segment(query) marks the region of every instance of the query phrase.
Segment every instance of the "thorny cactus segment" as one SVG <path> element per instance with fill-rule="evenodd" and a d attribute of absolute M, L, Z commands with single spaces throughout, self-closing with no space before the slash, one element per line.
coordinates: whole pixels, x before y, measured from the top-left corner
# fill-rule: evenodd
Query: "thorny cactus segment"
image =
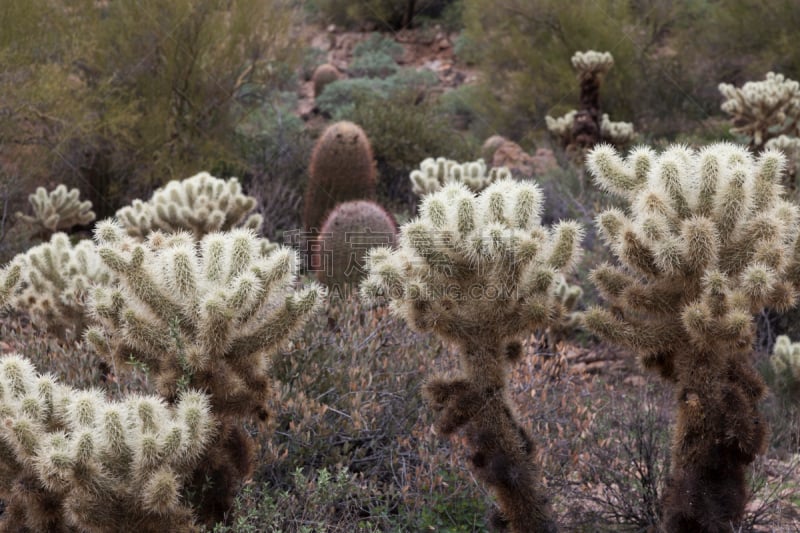
<path fill-rule="evenodd" d="M 68 229 L 76 225 L 87 225 L 95 219 L 95 214 L 91 209 L 93 204 L 89 201 L 79 201 L 80 191 L 76 188 L 70 190 L 62 183 L 53 190 L 48 192 L 44 187 L 38 187 L 34 194 L 29 195 L 28 199 L 33 209 L 33 215 L 29 216 L 22 213 L 16 213 L 17 217 L 37 227 L 39 231 L 46 234 Z"/>
<path fill-rule="evenodd" d="M 21 279 L 22 265 L 18 262 L 13 262 L 0 271 L 0 307 L 5 306 L 9 301 Z"/>
<path fill-rule="evenodd" d="M 155 396 L 135 396 L 120 402 L 108 402 L 100 391 L 79 391 L 58 383 L 49 375 L 38 375 L 30 362 L 16 353 L 0 357 L 0 409 L 3 419 L 0 429 L 0 451 L 3 467 L 0 471 L 0 496 L 6 504 L 1 523 L 7 529 L 37 531 L 64 531 L 73 530 L 95 532 L 127 530 L 148 532 L 165 531 L 192 531 L 194 519 L 191 509 L 180 500 L 183 482 L 196 466 L 215 432 L 207 395 L 186 390 L 171 408 Z"/>
<path fill-rule="evenodd" d="M 237 227 L 258 231 L 262 222 L 262 216 L 257 214 L 246 215 L 256 207 L 256 199 L 242 193 L 241 185 L 236 177 L 225 180 L 217 179 L 204 171 L 194 176 L 180 181 L 175 180 L 156 190 L 149 201 L 134 200 L 132 204 L 117 211 L 116 217 L 130 236 L 143 240 L 153 231 L 171 232 L 190 231 L 197 240 L 210 233 L 230 230 Z"/>
<path fill-rule="evenodd" d="M 569 284 L 563 274 L 560 274 L 554 278 L 554 287 L 553 291 L 554 297 L 559 305 L 551 323 L 546 332 L 547 345 L 552 349 L 555 348 L 558 343 L 564 339 L 580 325 L 580 314 L 577 310 L 583 291 L 580 286 Z"/>
<path fill-rule="evenodd" d="M 577 111 L 573 109 L 562 116 L 557 118 L 547 115 L 545 119 L 548 130 L 564 142 L 568 142 L 571 137 L 575 118 Z"/>
<path fill-rule="evenodd" d="M 442 412 L 436 427 L 446 435 L 463 426 L 474 449 L 473 464 L 481 478 L 494 488 L 500 504 L 499 522 L 515 531 L 554 531 L 535 456 L 534 443 L 515 419 L 507 390 L 508 368 L 522 351 L 515 339 L 538 326 L 547 327 L 558 314 L 561 305 L 554 296 L 556 278 L 576 262 L 583 228 L 573 222 L 564 222 L 550 229 L 540 225 L 542 195 L 536 184 L 504 180 L 491 184 L 476 197 L 461 183 L 452 183 L 423 198 L 419 217 L 402 227 L 397 251 L 384 248 L 373 249 L 368 256 L 368 277 L 362 285 L 362 295 L 368 299 L 389 299 L 394 310 L 420 331 L 431 331 L 459 346 L 461 375 L 453 379 L 433 378 L 424 392 L 434 408 Z"/>
<path fill-rule="evenodd" d="M 793 305 L 800 275 L 800 248 L 797 244 L 800 209 L 781 198 L 780 178 L 785 159 L 779 152 L 767 151 L 755 158 L 743 148 L 721 142 L 698 152 L 676 145 L 659 154 L 640 148 L 624 159 L 608 146 L 597 147 L 588 155 L 588 167 L 599 185 L 629 203 L 628 213 L 613 209 L 600 214 L 597 221 L 601 233 L 621 265 L 603 265 L 592 272 L 592 280 L 616 313 L 596 307 L 584 313 L 584 325 L 603 338 L 630 347 L 641 355 L 642 363 L 676 384 L 679 404 L 672 477 L 665 499 L 665 524 L 668 531 L 722 531 L 741 518 L 746 500 L 745 468 L 765 446 L 766 424 L 756 408 L 765 387 L 749 360 L 753 336 L 753 314 L 768 306 L 782 311 Z"/>
<path fill-rule="evenodd" d="M 20 268 L 20 286 L 8 295 L 8 301 L 12 307 L 29 312 L 37 323 L 43 323 L 59 332 L 71 328 L 77 335 L 81 332 L 86 320 L 86 299 L 91 288 L 95 286 L 109 286 L 115 281 L 115 274 L 103 264 L 91 240 L 84 240 L 73 246 L 65 233 L 55 233 L 48 242 L 38 245 L 15 257 L 11 262 Z"/>
<path fill-rule="evenodd" d="M 744 135 L 749 138 L 751 147 L 761 147 L 771 138 L 784 134 L 800 137 L 800 83 L 770 71 L 764 80 L 747 82 L 740 89 L 723 82 L 717 87 L 725 99 L 720 108 L 732 117 L 734 125 L 730 132 Z"/>
<path fill-rule="evenodd" d="M 784 182 L 790 189 L 796 189 L 797 185 L 796 181 L 800 167 L 800 138 L 786 135 L 781 135 L 767 141 L 764 146 L 768 150 L 774 150 L 782 152 L 785 156 L 787 161 L 787 167 Z"/>
<path fill-rule="evenodd" d="M 267 392 L 268 357 L 284 343 L 313 313 L 324 297 L 325 289 L 315 284 L 301 290 L 291 289 L 296 276 L 297 258 L 293 251 L 282 247 L 274 249 L 251 231 L 242 229 L 207 235 L 197 244 L 189 234 L 166 235 L 156 232 L 144 243 L 136 243 L 125 237 L 122 227 L 110 222 L 97 227 L 98 255 L 120 279 L 120 285 L 95 289 L 90 303 L 91 311 L 101 326 L 88 329 L 85 337 L 99 353 L 119 364 L 134 360 L 147 365 L 162 395 L 171 402 L 186 387 L 207 391 L 211 396 L 214 415 L 239 417 L 262 413 Z"/>
<path fill-rule="evenodd" d="M 413 192 L 419 196 L 423 196 L 438 191 L 448 184 L 455 183 L 461 183 L 473 192 L 479 192 L 494 182 L 511 178 L 511 172 L 506 167 L 498 167 L 489 169 L 483 159 L 471 162 L 460 163 L 456 161 L 440 157 L 438 158 L 428 158 L 422 161 L 420 168 L 411 172 L 410 177 Z"/>
<path fill-rule="evenodd" d="M 600 129 L 601 138 L 616 146 L 625 146 L 633 141 L 635 135 L 633 123 L 627 122 L 615 122 L 610 120 L 608 114 L 604 113 L 601 118 Z"/>

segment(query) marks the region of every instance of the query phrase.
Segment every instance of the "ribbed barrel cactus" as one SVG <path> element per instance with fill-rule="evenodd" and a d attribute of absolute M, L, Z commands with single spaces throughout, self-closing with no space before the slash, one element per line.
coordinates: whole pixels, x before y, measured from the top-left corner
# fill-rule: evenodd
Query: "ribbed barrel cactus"
<path fill-rule="evenodd" d="M 149 532 L 194 530 L 194 515 L 181 496 L 182 487 L 200 461 L 215 432 L 208 396 L 187 389 L 171 407 L 155 396 L 134 396 L 118 402 L 109 401 L 97 390 L 80 391 L 58 383 L 51 375 L 38 375 L 30 362 L 15 353 L 0 357 L 0 496 L 5 504 L 0 527 L 10 531 L 84 531 L 88 532 L 131 531 Z"/>
<path fill-rule="evenodd" d="M 659 154 L 647 148 L 637 148 L 624 160 L 609 146 L 596 147 L 588 156 L 588 166 L 599 187 L 624 199 L 629 210 L 609 209 L 597 216 L 597 227 L 620 263 L 599 265 L 591 274 L 592 280 L 613 310 L 594 307 L 584 314 L 584 324 L 602 338 L 628 347 L 639 353 L 644 366 L 655 370 L 675 384 L 678 412 L 674 438 L 672 470 L 665 497 L 664 525 L 667 531 L 725 532 L 742 517 L 748 496 L 744 471 L 765 446 L 766 423 L 757 407 L 766 387 L 751 363 L 755 313 L 768 306 L 782 311 L 793 305 L 798 278 L 800 250 L 797 243 L 799 208 L 781 198 L 780 178 L 785 158 L 778 152 L 766 151 L 757 158 L 739 146 L 721 143 L 696 151 L 676 145 Z"/>
<path fill-rule="evenodd" d="M 484 189 L 496 181 L 510 178 L 511 174 L 509 170 L 503 167 L 498 167 L 489 169 L 483 159 L 464 163 L 440 157 L 438 158 L 428 158 L 422 161 L 420 168 L 411 172 L 410 177 L 413 192 L 419 196 L 423 196 L 439 190 L 446 185 L 452 183 L 461 183 L 474 192 L 478 192 Z"/>
<path fill-rule="evenodd" d="M 237 178 L 223 180 L 216 178 L 204 171 L 194 176 L 180 181 L 174 180 L 156 190 L 148 201 L 134 200 L 132 205 L 123 207 L 116 213 L 116 217 L 129 235 L 142 240 L 155 230 L 166 232 L 189 231 L 198 240 L 209 233 L 230 230 L 237 227 L 258 230 L 263 220 L 260 214 L 248 214 L 256 207 L 256 199 L 244 194 Z"/>
<path fill-rule="evenodd" d="M 84 240 L 74 245 L 65 233 L 56 233 L 45 243 L 33 247 L 26 252 L 15 257 L 12 262 L 20 267 L 20 286 L 11 293 L 8 301 L 11 306 L 19 310 L 27 311 L 36 324 L 44 326 L 59 334 L 63 334 L 67 330 L 72 330 L 74 334 L 80 335 L 87 319 L 86 301 L 90 288 L 96 285 L 110 285 L 117 276 L 102 263 L 92 240 Z"/>
<path fill-rule="evenodd" d="M 725 99 L 721 106 L 722 110 L 732 117 L 734 125 L 730 132 L 743 135 L 748 138 L 751 147 L 760 148 L 770 139 L 785 134 L 796 137 L 800 136 L 800 83 L 773 72 L 769 72 L 764 80 L 748 82 L 738 89 L 731 84 L 722 83 L 717 87 Z"/>
<path fill-rule="evenodd" d="M 90 224 L 95 218 L 95 214 L 91 209 L 93 204 L 89 201 L 79 201 L 80 191 L 76 188 L 69 190 L 64 184 L 60 184 L 53 191 L 48 191 L 43 187 L 38 187 L 35 193 L 27 197 L 33 209 L 33 215 L 26 215 L 20 212 L 16 214 L 17 217 L 35 226 L 42 235 L 68 229 L 76 225 Z"/>
<path fill-rule="evenodd" d="M 495 515 L 495 525 L 509 527 L 513 532 L 555 530 L 531 437 L 516 418 L 508 390 L 509 366 L 522 355 L 518 338 L 538 327 L 548 326 L 559 306 L 553 293 L 557 276 L 575 263 L 583 230 L 575 222 L 563 222 L 551 229 L 539 225 L 543 197 L 535 183 L 503 180 L 486 187 L 477 197 L 461 183 L 452 183 L 422 199 L 419 217 L 402 226 L 398 250 L 379 248 L 371 251 L 368 260 L 369 277 L 362 284 L 362 295 L 370 300 L 389 299 L 393 310 L 417 330 L 433 332 L 456 345 L 460 353 L 460 375 L 451 378 L 437 377 L 430 380 L 424 392 L 434 409 L 441 412 L 436 426 L 445 436 L 464 426 L 474 451 L 471 461 L 481 479 L 493 488 L 498 499 L 500 512 Z"/>
<path fill-rule="evenodd" d="M 201 390 L 209 394 L 212 414 L 220 425 L 220 430 L 204 461 L 213 480 L 213 490 L 207 496 L 212 499 L 197 505 L 215 515 L 226 511 L 239 484 L 252 469 L 251 442 L 240 422 L 250 417 L 265 418 L 269 378 L 269 357 L 284 344 L 292 333 L 302 326 L 323 300 L 326 291 L 316 283 L 298 291 L 293 288 L 297 268 L 295 251 L 285 248 L 278 248 L 246 229 L 207 234 L 199 243 L 188 233 L 168 234 L 152 233 L 145 242 L 137 242 L 127 236 L 122 226 L 112 220 L 99 223 L 95 233 L 99 254 L 103 261 L 120 279 L 119 285 L 97 288 L 92 295 L 89 308 L 99 325 L 87 329 L 85 338 L 100 355 L 118 366 L 133 360 L 146 366 L 160 394 L 171 404 L 187 389 Z"/>

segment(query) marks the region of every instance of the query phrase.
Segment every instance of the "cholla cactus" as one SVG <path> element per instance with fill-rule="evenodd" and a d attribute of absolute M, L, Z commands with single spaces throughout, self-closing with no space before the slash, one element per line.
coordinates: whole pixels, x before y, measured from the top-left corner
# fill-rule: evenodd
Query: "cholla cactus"
<path fill-rule="evenodd" d="M 235 227 L 242 227 L 258 231 L 263 220 L 260 214 L 252 214 L 245 219 L 246 214 L 256 207 L 256 199 L 243 194 L 238 178 L 231 178 L 226 181 L 216 178 L 204 171 L 194 176 L 180 181 L 172 181 L 163 187 L 156 190 L 149 201 L 134 200 L 132 204 L 117 211 L 116 216 L 129 235 L 141 240 L 145 238 L 152 232 L 158 230 L 165 232 L 190 231 L 197 241 L 208 233 L 229 230 Z"/>
<path fill-rule="evenodd" d="M 68 229 L 73 226 L 87 224 L 95 219 L 95 214 L 91 209 L 93 204 L 89 201 L 79 201 L 80 191 L 76 188 L 68 191 L 66 186 L 62 184 L 49 192 L 43 187 L 38 187 L 34 194 L 29 195 L 28 199 L 33 209 L 33 217 L 17 212 L 17 217 L 37 227 L 40 233 L 46 234 Z"/>
<path fill-rule="evenodd" d="M 38 245 L 15 257 L 12 263 L 20 266 L 21 276 L 21 286 L 11 294 L 9 302 L 12 307 L 29 312 L 31 316 L 37 324 L 44 324 L 60 335 L 70 328 L 76 335 L 82 331 L 86 318 L 86 298 L 91 287 L 97 285 L 111 285 L 116 276 L 102 263 L 91 240 L 84 240 L 73 246 L 65 233 L 55 233 L 48 242 Z"/>
<path fill-rule="evenodd" d="M 553 294 L 557 274 L 571 267 L 577 256 L 582 230 L 575 222 L 563 222 L 551 230 L 540 226 L 542 195 L 534 183 L 503 180 L 490 185 L 476 197 L 463 184 L 453 183 L 423 198 L 420 217 L 402 226 L 399 249 L 374 248 L 368 257 L 369 276 L 362 285 L 362 295 L 370 300 L 382 296 L 391 300 L 392 309 L 418 330 L 435 332 L 444 339 L 455 343 L 460 349 L 461 375 L 453 379 L 433 378 L 424 393 L 441 415 L 436 427 L 446 435 L 466 425 L 468 437 L 476 451 L 471 460 L 481 478 L 494 488 L 500 503 L 499 521 L 515 531 L 554 531 L 531 438 L 514 417 L 507 385 L 509 364 L 522 354 L 517 338 L 536 327 L 549 325 L 559 305 Z"/>
<path fill-rule="evenodd" d="M 787 186 L 793 189 L 796 189 L 796 180 L 800 166 L 800 138 L 785 135 L 781 135 L 767 141 L 764 146 L 768 150 L 776 150 L 780 151 L 786 156 L 787 162 L 787 168 L 785 181 Z"/>
<path fill-rule="evenodd" d="M 782 335 L 777 338 L 770 361 L 778 388 L 792 395 L 800 395 L 800 343 L 792 343 L 788 336 Z"/>
<path fill-rule="evenodd" d="M 6 305 L 10 300 L 20 281 L 22 269 L 21 263 L 15 262 L 0 270 L 0 308 Z"/>
<path fill-rule="evenodd" d="M 607 52 L 590 51 L 584 52 L 576 52 L 571 59 L 573 67 L 577 70 L 580 83 L 580 108 L 569 112 L 561 117 L 555 118 L 548 115 L 545 119 L 549 131 L 559 139 L 563 148 L 578 155 L 583 159 L 583 150 L 591 147 L 602 141 L 621 147 L 631 142 L 634 134 L 633 124 L 624 122 L 611 122 L 607 114 L 601 114 L 599 91 L 605 74 L 610 70 L 614 63 L 612 55 Z"/>
<path fill-rule="evenodd" d="M 412 184 L 412 191 L 420 197 L 437 191 L 446 185 L 452 183 L 461 183 L 474 192 L 478 192 L 484 189 L 494 182 L 512 177 L 509 170 L 503 167 L 488 169 L 483 159 L 471 162 L 460 163 L 456 161 L 440 157 L 438 158 L 428 158 L 422 161 L 420 168 L 411 172 L 410 177 Z"/>
<path fill-rule="evenodd" d="M 111 220 L 99 223 L 95 233 L 100 258 L 120 279 L 119 286 L 96 288 L 90 303 L 91 312 L 100 325 L 86 330 L 85 338 L 100 355 L 118 365 L 134 360 L 146 365 L 160 394 L 170 402 L 175 401 L 187 387 L 209 393 L 213 416 L 220 422 L 220 432 L 204 462 L 214 483 L 213 490 L 198 507 L 215 515 L 226 511 L 241 480 L 249 474 L 253 461 L 250 439 L 242 428 L 241 419 L 253 416 L 266 418 L 269 357 L 285 343 L 291 333 L 303 325 L 324 298 L 324 288 L 315 284 L 302 290 L 293 290 L 297 260 L 294 252 L 286 248 L 275 249 L 249 230 L 239 229 L 229 232 L 208 234 L 198 243 L 187 233 L 172 234 L 152 233 L 145 242 L 139 243 L 126 236 L 123 228 Z M 197 483 L 202 486 L 204 476 L 198 476 Z"/>
<path fill-rule="evenodd" d="M 676 385 L 679 402 L 672 461 L 673 470 L 665 498 L 666 531 L 726 531 L 741 518 L 747 499 L 746 468 L 765 446 L 766 423 L 757 408 L 765 386 L 749 360 L 754 333 L 753 314 L 766 306 L 784 310 L 793 305 L 798 277 L 798 207 L 781 199 L 779 180 L 785 162 L 781 153 L 766 151 L 755 160 L 747 150 L 723 142 L 697 152 L 677 145 L 659 155 L 647 148 L 636 149 L 624 160 L 609 146 L 596 147 L 588 156 L 588 166 L 600 187 L 621 197 L 630 205 L 628 214 L 613 208 L 597 216 L 598 229 L 622 265 L 603 265 L 592 271 L 592 280 L 617 313 L 594 307 L 583 316 L 588 328 L 603 338 L 637 350 L 645 367 L 655 369 Z"/>
<path fill-rule="evenodd" d="M 628 122 L 614 122 L 610 120 L 608 114 L 604 113 L 601 118 L 600 127 L 601 138 L 605 141 L 615 146 L 623 146 L 627 145 L 633 141 L 635 133 L 633 124 Z"/>
<path fill-rule="evenodd" d="M 548 115 L 545 118 L 547 127 L 549 131 L 560 139 L 563 145 L 567 145 L 572 137 L 572 132 L 575 116 L 577 112 L 576 110 L 572 110 L 560 117 L 554 118 Z"/>
<path fill-rule="evenodd" d="M 747 82 L 740 88 L 722 82 L 718 87 L 725 100 L 720 108 L 733 117 L 734 127 L 731 132 L 748 136 L 751 147 L 760 148 L 771 138 L 784 134 L 800 137 L 800 83 L 769 71 L 765 80 Z"/>
<path fill-rule="evenodd" d="M 576 69 L 581 80 L 589 78 L 602 76 L 610 70 L 614 64 L 613 55 L 609 52 L 599 52 L 592 50 L 582 52 L 575 52 L 571 59 L 572 66 Z"/>
<path fill-rule="evenodd" d="M 181 498 L 182 485 L 198 464 L 214 433 L 208 398 L 203 394 L 186 390 L 171 408 L 155 396 L 135 396 L 119 402 L 108 402 L 98 390 L 80 391 L 60 384 L 50 375 L 37 375 L 31 363 L 16 353 L 0 357 L 0 410 L 3 422 L 0 426 L 0 495 L 6 505 L 0 525 L 6 530 L 27 531 L 193 531 L 193 513 Z"/>
<path fill-rule="evenodd" d="M 555 279 L 553 292 L 555 300 L 559 305 L 551 323 L 547 329 L 546 335 L 547 345 L 552 349 L 580 325 L 580 314 L 577 312 L 578 304 L 583 294 L 581 286 L 569 284 L 563 274 L 559 274 Z"/>

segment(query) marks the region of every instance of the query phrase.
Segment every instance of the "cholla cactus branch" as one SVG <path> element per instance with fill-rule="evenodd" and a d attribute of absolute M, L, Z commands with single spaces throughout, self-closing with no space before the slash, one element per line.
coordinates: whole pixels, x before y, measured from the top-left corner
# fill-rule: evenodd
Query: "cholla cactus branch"
<path fill-rule="evenodd" d="M 428 158 L 422 161 L 420 168 L 411 172 L 410 177 L 413 192 L 419 196 L 423 196 L 438 191 L 450 183 L 461 183 L 474 192 L 478 192 L 484 189 L 494 182 L 512 177 L 510 171 L 504 167 L 499 167 L 488 169 L 483 159 L 471 162 L 460 163 L 456 161 L 440 157 L 438 158 Z"/>
<path fill-rule="evenodd" d="M 793 397 L 800 397 L 800 343 L 793 343 L 788 336 L 783 335 L 777 337 L 770 361 L 771 368 L 774 374 L 776 387 L 779 391 Z"/>
<path fill-rule="evenodd" d="M 5 306 L 9 301 L 21 279 L 22 265 L 18 262 L 13 262 L 2 270 L 0 270 L 0 307 Z"/>
<path fill-rule="evenodd" d="M 767 141 L 764 146 L 768 150 L 774 150 L 782 152 L 785 156 L 787 161 L 786 175 L 784 181 L 785 185 L 793 190 L 797 188 L 796 180 L 800 169 L 800 138 L 786 135 L 781 135 Z"/>
<path fill-rule="evenodd" d="M 578 73 L 579 79 L 583 80 L 589 78 L 602 76 L 610 70 L 614 64 L 614 59 L 610 52 L 599 52 L 592 50 L 584 52 L 577 52 L 572 56 L 571 61 L 573 67 Z"/>
<path fill-rule="evenodd" d="M 731 132 L 744 135 L 748 138 L 751 147 L 760 148 L 770 139 L 785 134 L 800 137 L 800 83 L 770 71 L 764 80 L 747 82 L 740 89 L 722 82 L 718 87 L 725 100 L 720 108 L 731 116 L 735 125 Z"/>
<path fill-rule="evenodd" d="M 203 394 L 186 390 L 171 408 L 155 396 L 136 396 L 117 402 L 108 402 L 100 391 L 78 391 L 58 383 L 51 376 L 37 375 L 31 363 L 17 354 L 0 357 L 0 409 L 3 419 L 0 429 L 0 451 L 3 467 L 0 471 L 0 496 L 6 504 L 2 526 L 12 530 L 101 532 L 114 530 L 161 531 L 192 531 L 194 527 L 193 513 L 181 497 L 181 488 L 200 460 L 215 431 L 208 398 Z"/>
<path fill-rule="evenodd" d="M 129 206 L 124 207 L 116 213 L 116 217 L 130 236 L 143 240 L 153 231 L 172 232 L 189 231 L 197 241 L 209 233 L 229 230 L 239 226 L 256 231 L 260 228 L 262 221 L 261 214 L 246 215 L 256 207 L 256 199 L 244 194 L 237 178 L 231 178 L 226 181 L 215 178 L 205 171 L 192 177 L 179 181 L 172 181 L 163 187 L 156 190 L 149 201 L 136 200 Z"/>
<path fill-rule="evenodd" d="M 425 393 L 435 409 L 442 411 L 437 426 L 446 435 L 465 425 L 475 453 L 471 461 L 482 479 L 493 487 L 500 502 L 501 520 L 515 531 L 554 531 L 545 494 L 540 483 L 541 472 L 534 461 L 534 443 L 514 417 L 507 389 L 508 367 L 520 354 L 521 346 L 514 340 L 537 326 L 547 327 L 558 314 L 560 304 L 553 295 L 557 276 L 575 263 L 582 234 L 579 224 L 566 221 L 550 229 L 540 226 L 542 196 L 537 185 L 504 180 L 491 184 L 476 197 L 463 185 L 455 182 L 423 198 L 419 217 L 401 228 L 399 250 L 373 249 L 368 258 L 369 276 L 362 285 L 362 294 L 366 299 L 389 298 L 392 308 L 418 330 L 432 331 L 460 347 L 461 375 L 455 379 L 436 378 L 429 383 Z"/>
<path fill-rule="evenodd" d="M 86 239 L 73 246 L 65 233 L 55 233 L 48 242 L 38 245 L 15 257 L 11 263 L 19 268 L 20 285 L 16 290 L 8 293 L 7 298 L 10 305 L 16 309 L 28 311 L 36 323 L 43 324 L 61 335 L 69 328 L 76 334 L 80 334 L 86 321 L 86 301 L 90 288 L 97 285 L 109 285 L 114 282 L 115 277 L 111 270 L 105 267 L 96 251 L 93 243 Z"/>
<path fill-rule="evenodd" d="M 597 147 L 588 156 L 588 167 L 600 186 L 621 197 L 630 205 L 628 214 L 612 208 L 597 217 L 601 234 L 619 260 L 621 266 L 603 265 L 593 271 L 591 278 L 603 296 L 621 315 L 594 307 L 583 315 L 584 324 L 604 339 L 631 347 L 641 355 L 642 363 L 676 384 L 679 402 L 678 423 L 673 451 L 673 473 L 665 498 L 665 530 L 723 531 L 741 518 L 746 501 L 745 468 L 765 446 L 765 424 L 756 407 L 765 387 L 749 361 L 753 332 L 753 314 L 765 307 L 784 309 L 793 306 L 797 274 L 800 209 L 781 198 L 780 176 L 784 162 L 782 154 L 768 150 L 755 159 L 744 149 L 728 144 L 715 144 L 697 152 L 677 145 L 660 154 L 640 148 L 624 159 L 608 146 Z"/>
<path fill-rule="evenodd" d="M 17 217 L 37 227 L 41 233 L 52 233 L 70 228 L 76 225 L 87 225 L 95 219 L 95 214 L 91 209 L 93 204 L 89 201 L 79 201 L 80 191 L 76 188 L 68 191 L 66 186 L 62 184 L 48 192 L 45 188 L 39 187 L 34 194 L 29 195 L 28 199 L 33 209 L 33 215 L 29 216 L 22 213 L 17 213 Z"/>

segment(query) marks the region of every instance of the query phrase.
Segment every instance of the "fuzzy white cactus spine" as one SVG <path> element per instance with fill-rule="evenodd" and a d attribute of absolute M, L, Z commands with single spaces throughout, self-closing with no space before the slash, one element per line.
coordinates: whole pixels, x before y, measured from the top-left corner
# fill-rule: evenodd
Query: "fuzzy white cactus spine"
<path fill-rule="evenodd" d="M 93 532 L 117 530 L 158 531 L 192 531 L 194 526 L 193 512 L 181 498 L 181 488 L 200 460 L 215 431 L 208 396 L 187 390 L 173 406 L 166 406 L 161 399 L 151 396 L 136 396 L 117 402 L 107 401 L 99 390 L 79 391 L 58 383 L 50 376 L 37 374 L 29 361 L 16 354 L 0 357 L 0 458 L 0 496 L 7 505 L 2 520 L 4 527 L 43 531 L 64 531 L 72 529 Z"/>
<path fill-rule="evenodd" d="M 592 281 L 617 312 L 593 307 L 583 315 L 585 326 L 603 338 L 630 347 L 639 353 L 643 363 L 676 384 L 679 410 L 673 455 L 673 470 L 665 498 L 665 530 L 715 531 L 725 529 L 740 519 L 747 499 L 744 469 L 764 447 L 766 428 L 757 406 L 765 385 L 750 363 L 754 314 L 766 306 L 784 310 L 794 305 L 800 260 L 798 244 L 800 209 L 780 197 L 784 156 L 768 150 L 755 159 L 746 149 L 725 143 L 711 145 L 697 152 L 683 146 L 674 146 L 659 154 L 642 147 L 623 160 L 611 146 L 596 147 L 588 156 L 588 167 L 600 187 L 623 198 L 629 205 L 627 213 L 614 208 L 601 213 L 596 220 L 601 234 L 619 260 L 619 266 L 604 264 L 592 271 Z"/>
<path fill-rule="evenodd" d="M 16 309 L 29 312 L 34 321 L 49 328 L 58 334 L 63 334 L 68 328 L 79 336 L 86 321 L 86 300 L 90 288 L 96 285 L 109 285 L 114 282 L 115 277 L 111 270 L 105 267 L 99 257 L 91 240 L 84 240 L 73 246 L 67 234 L 55 233 L 48 242 L 33 247 L 26 252 L 15 257 L 11 264 L 20 267 L 20 286 L 8 295 L 8 303 Z"/>
<path fill-rule="evenodd" d="M 451 183 L 461 183 L 474 192 L 479 192 L 498 180 L 506 179 L 511 177 L 510 171 L 504 167 L 498 167 L 489 169 L 483 159 L 462 163 L 441 157 L 437 158 L 427 158 L 421 162 L 420 168 L 411 172 L 410 177 L 413 192 L 419 196 L 423 196 L 438 191 L 444 186 Z"/>
<path fill-rule="evenodd" d="M 579 224 L 564 221 L 552 229 L 540 226 L 542 195 L 536 184 L 502 180 L 487 187 L 477 197 L 462 184 L 453 183 L 423 198 L 418 218 L 401 227 L 400 247 L 395 252 L 386 248 L 373 249 L 368 256 L 369 276 L 362 285 L 362 295 L 368 299 L 387 298 L 393 309 L 417 330 L 433 332 L 460 347 L 460 375 L 453 379 L 438 377 L 430 381 L 424 392 L 435 409 L 442 411 L 436 427 L 446 435 L 464 425 L 475 452 L 471 461 L 482 479 L 494 488 L 501 507 L 497 519 L 515 531 L 553 531 L 547 498 L 541 487 L 541 473 L 535 461 L 533 442 L 514 417 L 508 392 L 508 370 L 511 362 L 522 354 L 516 339 L 538 326 L 548 326 L 559 306 L 553 294 L 556 277 L 575 263 L 582 234 Z"/>
<path fill-rule="evenodd" d="M 734 125 L 730 132 L 746 136 L 749 140 L 751 147 L 760 148 L 771 138 L 786 134 L 796 137 L 800 135 L 800 83 L 770 71 L 764 80 L 746 82 L 742 87 L 737 88 L 731 84 L 722 83 L 717 87 L 725 99 L 721 106 L 722 110 L 732 117 Z"/>
<path fill-rule="evenodd" d="M 74 226 L 87 224 L 95 219 L 95 214 L 91 209 L 93 204 L 89 201 L 79 201 L 80 191 L 76 188 L 68 190 L 64 184 L 60 184 L 53 190 L 48 192 L 44 187 L 38 187 L 34 194 L 29 195 L 28 199 L 33 209 L 33 215 L 29 216 L 22 213 L 16 213 L 17 217 L 37 227 L 41 233 L 46 234 L 68 229 Z"/>
<path fill-rule="evenodd" d="M 225 180 L 218 179 L 205 172 L 180 181 L 173 180 L 163 187 L 156 190 L 149 201 L 136 200 L 129 206 L 123 207 L 115 215 L 129 235 L 142 240 L 150 233 L 157 230 L 165 232 L 190 231 L 197 240 L 209 233 L 229 230 L 238 227 L 258 231 L 263 221 L 261 215 L 256 214 L 246 215 L 256 206 L 256 199 L 243 194 L 240 183 L 236 177 Z"/>

